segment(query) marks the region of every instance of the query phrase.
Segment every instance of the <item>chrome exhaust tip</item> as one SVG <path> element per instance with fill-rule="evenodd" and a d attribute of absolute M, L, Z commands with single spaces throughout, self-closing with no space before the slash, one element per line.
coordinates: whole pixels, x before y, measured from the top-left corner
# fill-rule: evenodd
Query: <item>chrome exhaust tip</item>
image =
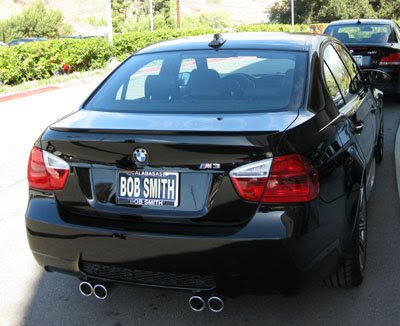
<path fill-rule="evenodd" d="M 189 305 L 192 310 L 196 312 L 200 312 L 200 311 L 204 310 L 205 306 L 205 302 L 203 298 L 199 296 L 191 296 L 189 300 Z"/>
<path fill-rule="evenodd" d="M 224 308 L 224 300 L 218 296 L 213 296 L 209 298 L 207 303 L 209 308 L 212 312 L 221 312 Z"/>
<path fill-rule="evenodd" d="M 108 291 L 106 287 L 105 286 L 101 284 L 98 284 L 94 286 L 93 291 L 96 298 L 102 300 L 106 299 L 108 295 Z"/>
<path fill-rule="evenodd" d="M 82 295 L 88 297 L 92 295 L 94 290 L 92 285 L 88 282 L 84 281 L 79 284 L 79 290 Z"/>

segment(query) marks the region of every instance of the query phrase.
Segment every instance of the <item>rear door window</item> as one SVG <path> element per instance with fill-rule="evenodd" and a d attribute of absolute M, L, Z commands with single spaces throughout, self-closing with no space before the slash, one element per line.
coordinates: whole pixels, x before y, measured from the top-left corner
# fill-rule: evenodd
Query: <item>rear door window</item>
<path fill-rule="evenodd" d="M 349 102 L 354 95 L 351 90 L 353 90 L 352 83 L 352 79 L 351 74 L 355 73 L 351 68 L 347 68 L 335 49 L 331 44 L 324 49 L 323 58 L 327 69 L 324 69 L 325 79 L 327 85 L 331 75 L 327 74 L 328 69 L 334 79 L 345 102 Z"/>
<path fill-rule="evenodd" d="M 344 100 L 342 96 L 341 92 L 333 75 L 326 63 L 324 63 L 324 72 L 325 82 L 329 93 L 331 97 L 335 103 L 338 108 L 342 107 L 344 104 Z"/>

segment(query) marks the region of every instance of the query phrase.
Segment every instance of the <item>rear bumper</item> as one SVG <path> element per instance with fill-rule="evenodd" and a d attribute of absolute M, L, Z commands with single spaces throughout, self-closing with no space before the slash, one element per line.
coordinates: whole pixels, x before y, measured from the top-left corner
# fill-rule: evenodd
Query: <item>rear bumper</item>
<path fill-rule="evenodd" d="M 31 249 L 38 263 L 50 271 L 54 270 L 74 274 L 82 278 L 92 278 L 134 284 L 194 290 L 210 290 L 216 287 L 225 292 L 231 291 L 282 289 L 298 286 L 310 277 L 325 277 L 336 267 L 341 254 L 341 242 L 337 237 L 339 229 L 333 229 L 331 225 L 321 225 L 303 234 L 296 234 L 296 223 L 304 223 L 304 219 L 288 221 L 284 211 L 269 211 L 257 213 L 248 224 L 239 231 L 229 236 L 215 237 L 193 236 L 131 232 L 82 226 L 66 223 L 59 215 L 56 201 L 52 198 L 34 198 L 30 200 L 26 214 L 27 235 Z M 345 224 L 338 223 L 332 219 L 338 228 L 342 228 Z"/>

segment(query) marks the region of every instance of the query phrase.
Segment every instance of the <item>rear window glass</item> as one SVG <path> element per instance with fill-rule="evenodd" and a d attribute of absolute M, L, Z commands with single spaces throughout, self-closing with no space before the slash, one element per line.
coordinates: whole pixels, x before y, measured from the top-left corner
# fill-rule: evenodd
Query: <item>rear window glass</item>
<path fill-rule="evenodd" d="M 307 75 L 307 52 L 257 50 L 222 50 L 216 51 L 211 49 L 203 51 L 188 51 L 145 54 L 134 56 L 126 62 L 107 80 L 86 105 L 84 109 L 110 111 L 187 113 L 269 111 L 288 109 L 297 109 L 302 105 Z"/>
<path fill-rule="evenodd" d="M 324 33 L 331 35 L 335 37 L 344 43 L 358 44 L 369 43 L 384 43 L 391 42 L 391 26 L 387 24 L 367 24 L 363 23 L 361 24 L 354 24 L 338 25 L 328 26 Z"/>

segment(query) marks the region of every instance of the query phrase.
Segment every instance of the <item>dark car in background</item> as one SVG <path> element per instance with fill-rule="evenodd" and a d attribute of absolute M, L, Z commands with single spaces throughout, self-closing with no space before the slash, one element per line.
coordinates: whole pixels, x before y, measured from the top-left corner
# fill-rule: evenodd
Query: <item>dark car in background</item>
<path fill-rule="evenodd" d="M 21 38 L 13 40 L 8 43 L 9 46 L 13 46 L 20 45 L 26 43 L 41 41 L 45 41 L 48 39 L 44 38 L 35 37 L 31 38 Z"/>
<path fill-rule="evenodd" d="M 115 282 L 192 291 L 189 301 L 192 310 L 201 311 L 207 306 L 215 313 L 223 309 L 225 296 L 256 291 L 291 291 L 316 278 L 323 279 L 328 286 L 353 287 L 361 284 L 365 267 L 367 235 L 366 204 L 373 187 L 376 163 L 381 161 L 383 150 L 382 93 L 361 77 L 357 64 L 342 44 L 329 36 L 276 33 L 244 33 L 222 36 L 204 36 L 164 42 L 144 48 L 130 57 L 102 82 L 78 110 L 50 125 L 36 141 L 30 155 L 28 169 L 29 201 L 26 213 L 26 226 L 30 247 L 36 259 L 46 270 L 72 274 L 82 279 L 79 288 L 82 294 L 104 299 L 111 284 Z"/>
<path fill-rule="evenodd" d="M 356 61 L 367 74 L 369 69 L 379 69 L 389 74 L 390 78 L 387 80 L 382 79 L 377 87 L 387 93 L 391 93 L 400 94 L 400 29 L 396 22 L 392 20 L 376 19 L 359 19 L 357 20 L 341 20 L 330 23 L 325 29 L 324 33 L 335 37 L 345 44 Z"/>

